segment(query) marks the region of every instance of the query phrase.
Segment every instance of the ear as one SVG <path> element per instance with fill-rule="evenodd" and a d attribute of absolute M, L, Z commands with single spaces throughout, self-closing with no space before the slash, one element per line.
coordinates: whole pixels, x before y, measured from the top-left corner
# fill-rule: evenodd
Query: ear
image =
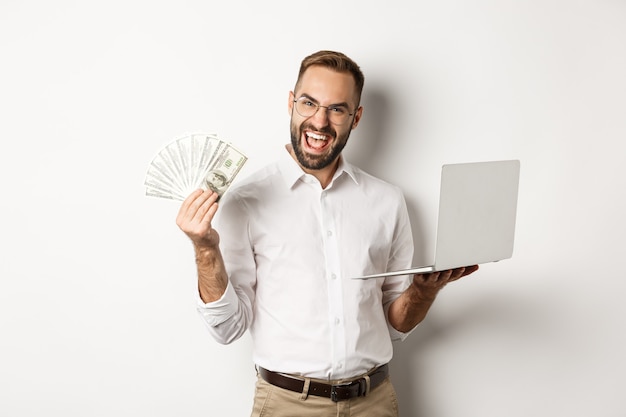
<path fill-rule="evenodd" d="M 288 103 L 288 111 L 290 116 L 292 115 L 295 97 L 295 95 L 293 91 L 291 91 L 289 92 Z"/>
<path fill-rule="evenodd" d="M 356 111 L 352 124 L 351 129 L 355 129 L 357 126 L 361 118 L 363 111 L 363 107 L 361 106 L 360 105 Z"/>

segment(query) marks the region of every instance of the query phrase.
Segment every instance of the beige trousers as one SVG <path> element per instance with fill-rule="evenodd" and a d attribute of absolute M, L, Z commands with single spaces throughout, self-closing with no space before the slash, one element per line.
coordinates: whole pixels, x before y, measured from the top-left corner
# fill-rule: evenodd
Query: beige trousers
<path fill-rule="evenodd" d="M 251 417 L 398 417 L 398 406 L 395 390 L 389 378 L 384 381 L 365 396 L 333 403 L 332 399 L 286 390 L 269 384 L 259 376 L 257 380 L 253 409 Z"/>

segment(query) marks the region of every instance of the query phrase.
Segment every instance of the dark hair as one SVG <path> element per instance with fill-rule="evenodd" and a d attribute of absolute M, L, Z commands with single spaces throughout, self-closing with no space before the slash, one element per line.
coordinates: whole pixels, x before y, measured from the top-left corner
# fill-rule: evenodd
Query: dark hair
<path fill-rule="evenodd" d="M 364 76 L 359 66 L 354 61 L 344 54 L 336 51 L 323 50 L 314 53 L 304 58 L 301 64 L 296 85 L 297 88 L 304 73 L 310 66 L 320 66 L 340 72 L 349 72 L 354 78 L 357 96 L 357 102 L 359 104 L 364 84 Z"/>

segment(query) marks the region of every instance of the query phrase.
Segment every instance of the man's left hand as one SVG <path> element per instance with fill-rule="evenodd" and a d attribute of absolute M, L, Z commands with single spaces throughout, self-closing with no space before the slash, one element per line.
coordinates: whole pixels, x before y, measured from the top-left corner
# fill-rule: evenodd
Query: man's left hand
<path fill-rule="evenodd" d="M 419 292 L 420 296 L 426 299 L 434 299 L 438 292 L 449 283 L 455 281 L 476 271 L 479 269 L 478 265 L 464 267 L 441 271 L 424 274 L 418 274 L 413 276 L 413 284 Z"/>

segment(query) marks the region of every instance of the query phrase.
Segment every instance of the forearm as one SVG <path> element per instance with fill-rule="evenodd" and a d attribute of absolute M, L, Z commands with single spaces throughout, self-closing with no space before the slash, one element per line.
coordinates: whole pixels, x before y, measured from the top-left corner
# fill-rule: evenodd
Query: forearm
<path fill-rule="evenodd" d="M 420 291 L 413 282 L 390 306 L 388 313 L 389 323 L 397 330 L 403 333 L 407 333 L 420 323 L 426 316 L 436 297 L 437 292 L 428 292 Z"/>
<path fill-rule="evenodd" d="M 421 275 L 417 275 L 413 276 L 411 285 L 391 304 L 388 314 L 389 323 L 398 331 L 405 333 L 411 330 L 424 319 L 435 299 L 439 291 L 450 282 L 455 281 L 478 270 L 478 264 L 473 266 L 463 267 Z"/>
<path fill-rule="evenodd" d="M 198 286 L 199 294 L 203 302 L 207 303 L 215 301 L 222 297 L 228 285 L 228 278 L 219 246 L 207 247 L 200 247 L 195 245 L 195 250 L 198 278 Z"/>

